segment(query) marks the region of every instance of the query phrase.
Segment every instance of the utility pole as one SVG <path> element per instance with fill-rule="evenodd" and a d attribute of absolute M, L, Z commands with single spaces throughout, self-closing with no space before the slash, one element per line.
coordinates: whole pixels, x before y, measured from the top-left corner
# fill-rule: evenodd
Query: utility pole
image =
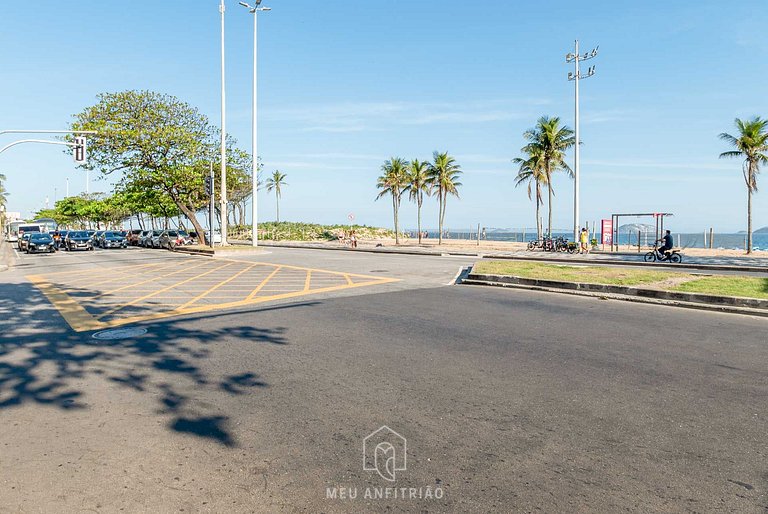
<path fill-rule="evenodd" d="M 213 168 L 213 160 L 210 163 L 210 172 L 209 176 L 210 182 L 209 222 L 209 246 L 214 249 L 214 221 L 215 199 L 215 186 Z"/>
<path fill-rule="evenodd" d="M 66 178 L 66 198 L 70 197 L 69 196 L 69 178 Z"/>
<path fill-rule="evenodd" d="M 593 50 L 582 55 L 579 52 L 579 43 L 576 39 L 574 52 L 566 54 L 566 63 L 574 62 L 574 72 L 568 72 L 568 81 L 574 81 L 575 87 L 575 140 L 574 163 L 574 220 L 573 231 L 574 241 L 576 241 L 580 230 L 580 143 L 579 125 L 580 123 L 579 104 L 579 82 L 581 79 L 588 78 L 594 75 L 595 71 L 595 66 L 589 67 L 586 76 L 580 76 L 580 62 L 588 60 L 597 56 L 599 46 L 594 48 Z"/>
<path fill-rule="evenodd" d="M 263 0 L 255 0 L 253 7 L 245 2 L 239 2 L 243 7 L 247 8 L 254 18 L 253 51 L 253 57 L 252 122 L 252 247 L 258 247 L 258 230 L 257 225 L 258 221 L 257 208 L 258 172 L 257 130 L 258 121 L 257 112 L 258 104 L 257 100 L 258 82 L 258 13 L 261 11 L 270 11 L 272 8 L 259 6 Z"/>
<path fill-rule="evenodd" d="M 228 201 L 227 196 L 227 170 L 226 137 L 227 133 L 226 126 L 226 89 L 225 66 L 225 5 L 224 0 L 221 0 L 219 8 L 221 20 L 221 151 L 221 196 L 220 200 L 221 218 L 221 246 L 227 246 L 227 234 L 228 214 L 227 205 Z M 213 231 L 213 226 L 210 230 Z"/>

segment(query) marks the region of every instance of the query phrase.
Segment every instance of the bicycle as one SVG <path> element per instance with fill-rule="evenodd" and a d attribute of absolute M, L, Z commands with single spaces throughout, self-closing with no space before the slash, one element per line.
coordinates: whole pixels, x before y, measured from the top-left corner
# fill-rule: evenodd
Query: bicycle
<path fill-rule="evenodd" d="M 667 261 L 673 263 L 682 263 L 682 256 L 680 250 L 674 249 L 666 251 L 663 255 L 659 253 L 659 246 L 654 246 L 653 250 L 645 254 L 644 259 L 645 262 L 662 262 Z"/>

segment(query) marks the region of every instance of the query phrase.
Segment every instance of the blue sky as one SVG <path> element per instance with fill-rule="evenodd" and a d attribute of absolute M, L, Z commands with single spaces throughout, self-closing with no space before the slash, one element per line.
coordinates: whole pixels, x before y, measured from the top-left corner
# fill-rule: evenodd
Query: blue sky
<path fill-rule="evenodd" d="M 452 153 L 465 170 L 460 200 L 449 199 L 446 226 L 534 227 L 533 207 L 523 188 L 514 189 L 512 158 L 519 156 L 523 133 L 541 115 L 556 115 L 573 127 L 573 91 L 564 57 L 578 37 L 584 50 L 600 45 L 596 76 L 582 82 L 582 208 L 585 219 L 598 221 L 612 212 L 660 211 L 675 212 L 675 231 L 736 231 L 745 228 L 746 191 L 738 162 L 717 160 L 725 148 L 716 134 L 733 129 L 733 117 L 768 116 L 768 39 L 763 31 L 768 19 L 763 2 L 613 2 L 431 1 L 404 2 L 264 0 L 274 10 L 260 16 L 260 100 L 259 151 L 268 173 L 277 168 L 289 175 L 281 204 L 281 218 L 300 221 L 345 222 L 351 212 L 359 223 L 391 226 L 391 202 L 374 200 L 380 164 L 391 156 L 428 159 L 435 149 Z M 99 92 L 147 88 L 172 94 L 198 107 L 219 124 L 219 33 L 218 0 L 133 0 L 129 2 L 40 0 L 4 6 L 0 44 L 4 48 L 1 85 L 2 128 L 65 128 L 73 115 L 94 102 Z M 57 146 L 18 146 L 0 156 L 0 171 L 8 175 L 9 208 L 27 214 L 64 195 L 66 177 L 72 194 L 84 190 L 85 176 Z M 251 16 L 233 0 L 227 0 L 228 131 L 250 151 Z M 572 181 L 563 176 L 556 179 L 555 226 L 566 228 L 572 224 Z M 755 227 L 768 225 L 768 198 L 761 191 L 754 200 Z M 274 218 L 274 199 L 263 191 L 259 197 L 260 220 Z M 430 201 L 424 211 L 425 226 L 437 226 L 437 207 Z M 415 206 L 403 206 L 402 225 L 415 227 Z M 94 182 L 91 190 L 109 188 L 105 182 Z"/>

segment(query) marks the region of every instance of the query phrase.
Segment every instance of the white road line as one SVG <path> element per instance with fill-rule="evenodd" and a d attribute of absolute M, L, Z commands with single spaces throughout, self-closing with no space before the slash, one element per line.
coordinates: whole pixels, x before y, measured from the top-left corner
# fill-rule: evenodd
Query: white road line
<path fill-rule="evenodd" d="M 459 267 L 458 271 L 452 280 L 445 285 L 454 285 L 463 271 L 464 267 Z"/>

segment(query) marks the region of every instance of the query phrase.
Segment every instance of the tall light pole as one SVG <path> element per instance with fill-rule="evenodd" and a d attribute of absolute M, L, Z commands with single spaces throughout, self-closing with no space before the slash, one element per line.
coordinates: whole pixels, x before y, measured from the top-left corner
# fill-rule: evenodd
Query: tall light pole
<path fill-rule="evenodd" d="M 568 80 L 575 82 L 575 139 L 574 162 L 574 220 L 573 231 L 574 241 L 578 240 L 580 225 L 580 155 L 579 123 L 580 121 L 579 110 L 579 82 L 581 79 L 588 78 L 594 75 L 595 71 L 595 66 L 589 67 L 586 76 L 581 76 L 579 63 L 593 58 L 597 56 L 599 46 L 594 48 L 591 52 L 587 52 L 582 55 L 579 52 L 579 43 L 576 39 L 574 52 L 566 54 L 566 62 L 569 63 L 573 62 L 575 67 L 574 72 L 568 72 Z"/>
<path fill-rule="evenodd" d="M 257 212 L 258 167 L 257 138 L 257 111 L 258 103 L 257 98 L 258 84 L 257 80 L 258 62 L 258 13 L 261 11 L 271 11 L 270 7 L 261 7 L 262 0 L 255 0 L 253 7 L 245 2 L 238 2 L 244 7 L 253 15 L 254 23 L 253 52 L 253 66 L 252 115 L 252 243 L 253 247 L 258 247 Z"/>
<path fill-rule="evenodd" d="M 226 90 L 225 67 L 225 5 L 224 0 L 221 0 L 219 8 L 221 23 L 221 147 L 220 151 L 221 169 L 221 186 L 220 203 L 221 221 L 220 225 L 221 239 L 221 245 L 224 246 L 228 245 L 227 238 L 228 210 L 227 209 L 227 181 L 226 130 Z M 211 227 L 211 237 L 213 237 L 213 227 Z"/>

